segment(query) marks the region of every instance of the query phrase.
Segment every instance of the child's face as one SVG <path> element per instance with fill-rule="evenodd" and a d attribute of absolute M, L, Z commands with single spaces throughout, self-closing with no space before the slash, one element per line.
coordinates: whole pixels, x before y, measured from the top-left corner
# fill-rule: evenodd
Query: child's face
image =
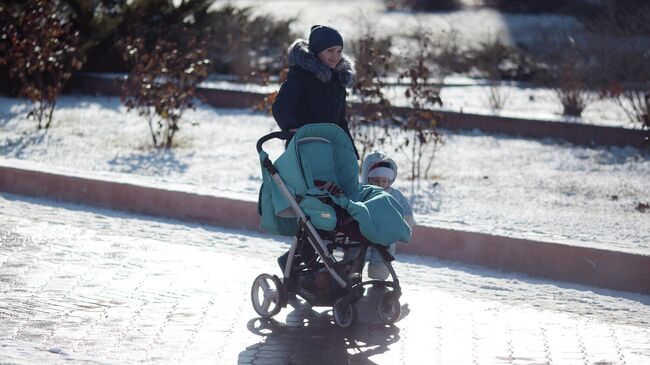
<path fill-rule="evenodd" d="M 369 184 L 381 187 L 381 188 L 386 189 L 390 186 L 390 181 L 388 178 L 384 177 L 373 177 L 369 178 Z"/>
<path fill-rule="evenodd" d="M 331 68 L 335 68 L 341 60 L 342 56 L 342 46 L 333 46 L 322 51 L 318 54 L 318 58 L 326 65 Z"/>

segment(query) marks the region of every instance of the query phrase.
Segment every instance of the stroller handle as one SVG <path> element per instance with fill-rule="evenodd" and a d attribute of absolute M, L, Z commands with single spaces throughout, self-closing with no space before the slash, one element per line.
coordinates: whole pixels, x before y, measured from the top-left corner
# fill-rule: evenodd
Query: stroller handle
<path fill-rule="evenodd" d="M 285 141 L 290 139 L 296 133 L 293 131 L 277 131 L 268 134 L 262 137 L 258 140 L 256 146 L 258 154 L 259 152 L 260 154 L 263 150 L 262 145 L 269 140 L 277 138 Z"/>

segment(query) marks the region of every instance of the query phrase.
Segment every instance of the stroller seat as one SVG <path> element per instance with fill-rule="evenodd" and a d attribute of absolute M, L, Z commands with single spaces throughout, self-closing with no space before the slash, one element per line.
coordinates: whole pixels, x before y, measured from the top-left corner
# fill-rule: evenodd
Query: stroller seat
<path fill-rule="evenodd" d="M 325 230 L 334 230 L 336 222 L 336 214 L 333 208 L 321 203 L 318 197 L 328 196 L 334 204 L 348 212 L 358 223 L 361 234 L 371 242 L 387 246 L 397 241 L 407 242 L 410 237 L 410 229 L 404 220 L 402 208 L 392 196 L 379 187 L 359 184 L 358 178 L 359 167 L 352 144 L 347 134 L 335 124 L 309 124 L 299 129 L 295 134 L 285 150 L 273 164 L 278 173 L 281 183 L 274 181 L 267 169 L 262 169 L 263 181 L 257 208 L 262 216 L 262 227 L 268 231 L 283 235 L 294 236 L 298 230 L 297 213 L 291 201 L 297 199 L 301 208 L 317 228 Z M 330 182 L 339 187 L 343 195 L 335 195 L 316 186 L 316 181 Z M 261 150 L 260 155 L 261 163 L 269 156 Z M 285 186 L 288 193 L 282 192 Z"/>
<path fill-rule="evenodd" d="M 307 187 L 315 187 L 315 181 L 329 182 L 339 186 L 340 184 L 337 173 L 335 169 L 335 164 L 331 142 L 325 138 L 317 137 L 305 137 L 297 140 L 298 155 L 300 159 L 300 163 L 306 179 L 309 175 L 312 181 L 306 180 Z M 300 158 L 300 156 L 318 156 L 318 163 L 312 163 L 308 158 Z"/>

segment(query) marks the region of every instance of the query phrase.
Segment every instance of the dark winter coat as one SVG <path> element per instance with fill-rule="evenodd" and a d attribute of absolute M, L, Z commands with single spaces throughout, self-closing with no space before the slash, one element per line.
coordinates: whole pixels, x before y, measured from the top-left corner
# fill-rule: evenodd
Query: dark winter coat
<path fill-rule="evenodd" d="M 286 80 L 281 86 L 272 107 L 273 115 L 281 130 L 295 129 L 310 123 L 334 123 L 338 125 L 350 136 L 346 117 L 346 87 L 350 87 L 354 81 L 355 73 L 352 61 L 344 56 L 335 69 L 331 69 L 317 58 L 318 57 L 309 51 L 307 41 L 299 40 L 289 47 L 288 61 L 290 69 Z"/>

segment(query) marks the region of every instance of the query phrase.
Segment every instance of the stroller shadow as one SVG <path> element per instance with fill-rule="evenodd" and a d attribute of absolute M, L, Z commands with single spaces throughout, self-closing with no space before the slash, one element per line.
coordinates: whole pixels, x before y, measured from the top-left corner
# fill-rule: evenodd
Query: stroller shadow
<path fill-rule="evenodd" d="M 291 365 L 306 364 L 377 364 L 369 358 L 390 351 L 389 346 L 400 340 L 400 329 L 394 325 L 383 325 L 377 320 L 372 296 L 368 295 L 358 302 L 358 320 L 352 328 L 346 329 L 340 328 L 333 323 L 331 310 L 324 308 L 320 311 L 315 310 L 306 303 L 297 304 L 294 308 L 290 305 L 282 311 L 292 310 L 287 314 L 285 323 L 274 319 L 254 318 L 248 322 L 247 327 L 254 334 L 260 336 L 260 341 L 247 347 L 239 355 L 238 364 L 258 363 Z M 408 314 L 408 305 L 403 305 L 402 317 Z"/>

